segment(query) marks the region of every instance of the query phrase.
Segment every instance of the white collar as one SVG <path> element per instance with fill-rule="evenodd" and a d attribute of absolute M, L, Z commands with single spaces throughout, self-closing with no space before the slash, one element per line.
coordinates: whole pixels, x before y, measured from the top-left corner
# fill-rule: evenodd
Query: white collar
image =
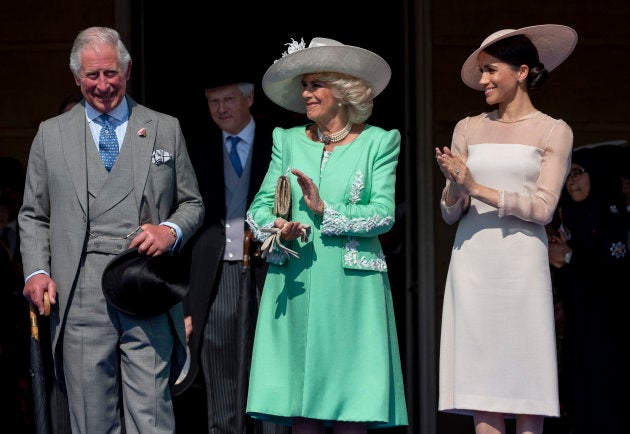
<path fill-rule="evenodd" d="M 113 110 L 107 113 L 119 122 L 123 122 L 127 120 L 129 116 L 129 108 L 126 96 L 121 103 Z M 95 109 L 90 105 L 86 102 L 85 106 L 86 108 L 86 114 L 87 120 L 91 122 L 103 114 Z"/>
<path fill-rule="evenodd" d="M 236 136 L 240 137 L 241 141 L 246 143 L 249 147 L 254 141 L 255 129 L 255 122 L 252 116 L 249 122 Z M 224 144 L 228 143 L 227 142 L 227 138 L 234 135 L 227 132 L 223 130 L 223 135 L 222 133 Z"/>

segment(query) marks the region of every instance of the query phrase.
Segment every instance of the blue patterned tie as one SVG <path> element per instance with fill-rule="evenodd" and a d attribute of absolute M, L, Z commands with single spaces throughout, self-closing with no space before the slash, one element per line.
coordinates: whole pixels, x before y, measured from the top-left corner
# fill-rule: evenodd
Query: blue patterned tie
<path fill-rule="evenodd" d="M 231 143 L 231 150 L 229 156 L 231 162 L 238 176 L 240 177 L 243 171 L 241 162 L 237 150 L 237 144 L 241 139 L 237 136 L 227 136 Z"/>
<path fill-rule="evenodd" d="M 102 126 L 99 137 L 99 152 L 102 158 L 104 164 L 107 171 L 110 172 L 115 162 L 119 152 L 118 142 L 115 130 L 110 122 L 111 116 L 104 114 L 98 117 L 101 120 Z"/>

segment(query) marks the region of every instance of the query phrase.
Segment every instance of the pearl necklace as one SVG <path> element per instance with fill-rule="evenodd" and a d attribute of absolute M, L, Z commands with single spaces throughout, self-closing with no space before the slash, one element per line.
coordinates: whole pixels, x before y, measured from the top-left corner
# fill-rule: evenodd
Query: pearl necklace
<path fill-rule="evenodd" d="M 352 122 L 348 121 L 348 122 L 343 129 L 335 133 L 328 135 L 324 135 L 318 127 L 317 132 L 318 139 L 326 145 L 330 143 L 335 143 L 345 139 L 348 135 L 352 127 Z"/>

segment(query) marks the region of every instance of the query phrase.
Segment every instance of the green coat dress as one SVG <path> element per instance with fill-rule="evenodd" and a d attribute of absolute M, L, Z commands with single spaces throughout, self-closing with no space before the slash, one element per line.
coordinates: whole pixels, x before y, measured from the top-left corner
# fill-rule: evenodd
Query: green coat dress
<path fill-rule="evenodd" d="M 307 242 L 296 240 L 283 243 L 299 253 L 299 258 L 287 258 L 278 250 L 266 257 L 270 265 L 263 291 L 256 328 L 248 396 L 247 411 L 251 416 L 290 426 L 292 416 L 324 420 L 328 426 L 333 421 L 361 421 L 373 428 L 407 425 L 407 412 L 392 298 L 385 259 L 378 237 L 389 230 L 394 222 L 396 166 L 400 149 L 400 133 L 368 125 L 353 142 L 325 153 L 322 144 L 311 140 L 305 135 L 305 126 L 274 130 L 272 157 L 266 177 L 247 214 L 247 220 L 256 238 L 263 240 L 269 235 L 260 229 L 272 227 L 276 217 L 272 214 L 275 187 L 279 175 L 288 173 L 292 191 L 291 220 L 311 225 L 312 231 Z M 295 176 L 289 172 L 293 168 L 301 170 L 318 185 L 325 207 L 323 216 L 315 215 L 306 205 Z"/>

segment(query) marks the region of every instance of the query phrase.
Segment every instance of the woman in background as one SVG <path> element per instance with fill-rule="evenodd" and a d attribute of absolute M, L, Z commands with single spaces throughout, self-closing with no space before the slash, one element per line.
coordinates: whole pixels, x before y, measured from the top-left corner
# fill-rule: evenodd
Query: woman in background
<path fill-rule="evenodd" d="M 573 152 L 571 169 L 560 202 L 561 229 L 549 241 L 549 259 L 554 268 L 554 282 L 561 300 L 565 317 L 564 337 L 561 349 L 561 385 L 573 434 L 617 433 L 624 432 L 627 426 L 623 400 L 618 398 L 623 394 L 628 378 L 625 354 L 627 306 L 621 301 L 630 279 L 630 255 L 628 251 L 627 240 L 630 223 L 619 174 L 614 170 L 616 161 L 620 161 L 622 147 L 610 145 L 589 149 L 578 149 Z"/>

